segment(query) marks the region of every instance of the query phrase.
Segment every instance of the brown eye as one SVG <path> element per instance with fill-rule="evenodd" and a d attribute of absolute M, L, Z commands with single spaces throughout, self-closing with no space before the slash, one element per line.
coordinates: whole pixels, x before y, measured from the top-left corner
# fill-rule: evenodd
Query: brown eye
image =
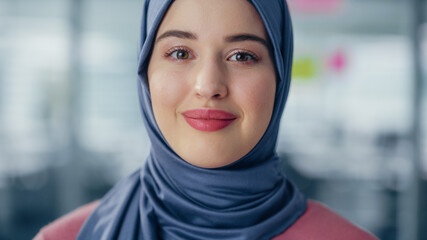
<path fill-rule="evenodd" d="M 249 58 L 247 54 L 241 53 L 237 53 L 236 56 L 236 60 L 239 61 L 247 61 L 248 59 Z"/>
<path fill-rule="evenodd" d="M 238 52 L 234 54 L 228 59 L 232 61 L 243 62 L 258 61 L 258 58 L 251 54 L 246 52 Z"/>
<path fill-rule="evenodd" d="M 180 49 L 176 50 L 169 55 L 176 59 L 182 60 L 189 59 L 190 55 L 189 52 L 183 49 Z"/>

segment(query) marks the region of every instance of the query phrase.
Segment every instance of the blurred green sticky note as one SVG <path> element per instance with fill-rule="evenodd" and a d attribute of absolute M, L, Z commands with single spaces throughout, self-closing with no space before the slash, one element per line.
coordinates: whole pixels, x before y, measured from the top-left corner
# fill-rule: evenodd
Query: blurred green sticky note
<path fill-rule="evenodd" d="M 303 57 L 299 58 L 295 58 L 293 63 L 292 74 L 292 78 L 295 78 L 303 80 L 312 80 L 315 76 L 316 72 L 316 68 L 315 63 L 313 59 L 309 57 Z"/>

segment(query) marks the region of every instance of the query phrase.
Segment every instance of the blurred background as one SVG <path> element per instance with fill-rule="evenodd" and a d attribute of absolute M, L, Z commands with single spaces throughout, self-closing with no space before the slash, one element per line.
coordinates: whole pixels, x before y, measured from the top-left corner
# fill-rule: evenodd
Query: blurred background
<path fill-rule="evenodd" d="M 295 51 L 292 88 L 281 126 L 278 151 L 283 159 L 283 170 L 308 197 L 321 201 L 340 214 L 385 240 L 427 240 L 427 86 L 425 76 L 427 49 L 427 3 L 421 0 L 288 0 L 293 18 L 295 38 Z M 136 68 L 141 0 L 0 0 L 0 240 L 31 239 L 42 226 L 80 205 L 101 197 L 121 178 L 131 173 L 143 163 L 148 153 L 149 143 L 141 120 L 136 89 Z"/>

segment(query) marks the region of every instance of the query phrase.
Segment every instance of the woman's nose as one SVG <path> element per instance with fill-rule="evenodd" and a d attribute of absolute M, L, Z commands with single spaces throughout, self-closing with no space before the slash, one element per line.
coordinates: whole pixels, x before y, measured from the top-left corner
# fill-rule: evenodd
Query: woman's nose
<path fill-rule="evenodd" d="M 207 61 L 200 62 L 200 64 L 196 71 L 196 75 L 195 90 L 197 96 L 203 98 L 210 99 L 212 98 L 217 99 L 221 99 L 227 96 L 228 92 L 227 81 L 224 67 L 222 65 L 219 61 L 211 60 L 205 60 Z"/>

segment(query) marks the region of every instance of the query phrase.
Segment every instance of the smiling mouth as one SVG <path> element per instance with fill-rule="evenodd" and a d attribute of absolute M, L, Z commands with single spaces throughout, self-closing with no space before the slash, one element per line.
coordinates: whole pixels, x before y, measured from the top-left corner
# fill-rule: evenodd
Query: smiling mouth
<path fill-rule="evenodd" d="M 217 131 L 222 129 L 226 127 L 232 123 L 238 117 L 233 114 L 222 110 L 206 109 L 195 109 L 193 110 L 189 110 L 182 113 L 184 118 L 189 125 L 195 129 L 201 131 Z"/>

